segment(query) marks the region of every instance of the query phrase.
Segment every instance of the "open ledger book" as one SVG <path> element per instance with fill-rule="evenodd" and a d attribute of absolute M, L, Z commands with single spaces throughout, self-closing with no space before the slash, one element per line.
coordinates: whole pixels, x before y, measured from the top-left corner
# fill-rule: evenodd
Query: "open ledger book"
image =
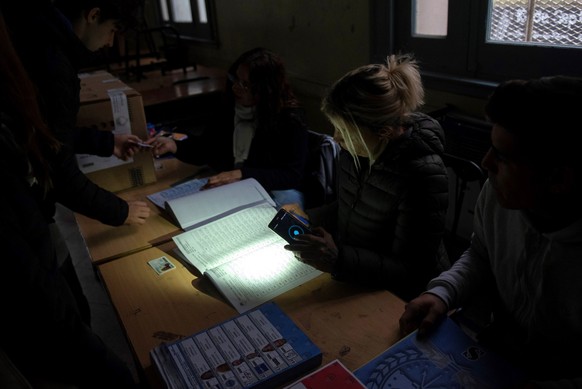
<path fill-rule="evenodd" d="M 205 178 L 194 178 L 173 186 L 167 189 L 146 196 L 149 200 L 161 209 L 166 209 L 166 203 L 176 199 L 190 195 L 199 192 L 204 185 L 209 181 Z"/>
<path fill-rule="evenodd" d="M 183 233 L 173 237 L 178 249 L 178 254 L 209 279 L 239 313 L 243 313 L 320 275 L 320 271 L 297 260 L 293 253 L 284 249 L 285 241 L 269 228 L 268 224 L 276 213 L 275 204 L 266 191 L 252 178 L 205 191 L 180 199 L 179 207 L 172 203 L 172 208 L 178 218 L 181 216 L 180 211 L 191 214 L 188 218 L 183 217 L 191 227 Z M 199 213 L 193 216 L 193 209 L 199 209 Z M 201 214 L 206 214 L 206 219 L 199 220 Z"/>
<path fill-rule="evenodd" d="M 269 204 L 274 207 L 275 203 L 263 187 L 254 179 L 250 178 L 229 184 L 205 190 L 200 190 L 208 180 L 204 179 L 193 179 L 177 186 L 148 196 L 153 203 L 165 209 L 175 221 L 182 230 L 189 230 L 245 208 L 260 204 Z"/>

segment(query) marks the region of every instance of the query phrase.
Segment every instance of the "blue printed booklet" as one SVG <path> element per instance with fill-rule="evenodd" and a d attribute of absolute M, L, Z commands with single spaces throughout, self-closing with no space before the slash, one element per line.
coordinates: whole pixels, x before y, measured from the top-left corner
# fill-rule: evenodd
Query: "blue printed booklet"
<path fill-rule="evenodd" d="M 354 373 L 357 378 L 369 388 L 379 389 L 398 388 L 439 388 L 496 389 L 513 387 L 524 380 L 524 376 L 521 371 L 510 365 L 494 353 L 483 348 L 472 339 L 455 323 L 448 317 L 429 338 L 422 341 L 418 341 L 415 331 L 358 369 Z"/>
<path fill-rule="evenodd" d="M 294 379 L 320 365 L 322 360 L 322 352 L 307 336 L 273 301 L 208 329 L 171 343 L 163 343 L 151 351 L 150 355 L 161 376 L 169 389 L 196 388 L 272 388 Z"/>
<path fill-rule="evenodd" d="M 153 203 L 160 208 L 165 209 L 166 202 L 179 198 L 193 194 L 199 192 L 202 187 L 207 183 L 208 179 L 204 178 L 197 178 L 182 183 L 165 190 L 148 195 L 147 194 L 147 198 Z"/>

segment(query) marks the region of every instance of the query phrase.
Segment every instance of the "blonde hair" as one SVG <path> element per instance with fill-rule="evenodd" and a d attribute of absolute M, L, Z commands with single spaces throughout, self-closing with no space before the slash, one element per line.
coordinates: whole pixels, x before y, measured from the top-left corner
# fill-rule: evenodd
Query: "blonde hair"
<path fill-rule="evenodd" d="M 344 140 L 346 149 L 353 156 L 355 164 L 359 169 L 359 163 L 356 152 L 357 146 L 363 147 L 372 164 L 379 154 L 368 148 L 362 136 L 362 129 L 366 129 L 379 136 L 382 141 L 386 143 L 393 137 L 393 131 L 408 124 L 410 114 L 418 109 L 424 102 L 424 91 L 417 63 L 410 55 L 391 55 L 387 57 L 386 64 L 372 64 L 363 66 L 349 72 L 333 84 L 328 94 L 323 100 L 321 109 Z"/>

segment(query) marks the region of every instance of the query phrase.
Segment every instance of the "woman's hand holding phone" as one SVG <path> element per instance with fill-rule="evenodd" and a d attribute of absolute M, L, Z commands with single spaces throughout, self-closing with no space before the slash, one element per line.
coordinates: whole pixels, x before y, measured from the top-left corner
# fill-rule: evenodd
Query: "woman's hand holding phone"
<path fill-rule="evenodd" d="M 333 268 L 338 256 L 338 250 L 332 236 L 325 229 L 318 227 L 312 229 L 305 224 L 290 212 L 282 208 L 268 226 L 285 239 L 289 244 L 284 246 L 285 249 L 294 252 L 296 257 L 303 262 L 310 265 L 323 272 L 332 272 Z"/>
<path fill-rule="evenodd" d="M 305 234 L 313 234 L 309 227 L 309 226 L 292 213 L 282 208 L 277 213 L 268 226 L 289 243 L 294 243 L 298 236 Z"/>
<path fill-rule="evenodd" d="M 296 257 L 303 262 L 312 266 L 321 271 L 331 273 L 338 258 L 338 249 L 331 234 L 321 227 L 316 227 L 312 229 L 312 234 L 307 234 L 301 235 L 296 238 L 295 242 L 284 246 L 284 248 L 295 253 Z"/>

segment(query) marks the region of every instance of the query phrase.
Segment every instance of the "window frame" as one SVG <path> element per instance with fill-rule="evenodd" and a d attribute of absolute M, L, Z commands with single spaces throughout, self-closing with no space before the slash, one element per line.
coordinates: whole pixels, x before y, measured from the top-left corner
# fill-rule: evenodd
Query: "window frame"
<path fill-rule="evenodd" d="M 215 7 L 215 0 L 205 0 L 207 16 L 207 23 L 202 23 L 198 22 L 199 18 L 197 0 L 189 0 L 192 14 L 193 21 L 186 23 L 172 21 L 172 6 L 170 0 L 156 0 L 157 15 L 159 16 L 159 24 L 173 27 L 178 33 L 183 40 L 218 46 L 217 25 Z M 164 20 L 162 11 L 159 2 L 165 1 L 167 7 L 169 20 Z"/>
<path fill-rule="evenodd" d="M 449 0 L 448 33 L 446 38 L 412 37 L 412 0 L 372 0 L 372 62 L 383 62 L 387 54 L 399 52 L 411 52 L 418 59 L 426 86 L 476 97 L 486 97 L 500 81 L 515 78 L 532 78 L 549 75 L 559 74 L 582 77 L 582 48 L 506 44 L 486 42 L 489 0 Z M 520 62 L 519 58 L 528 58 Z"/>

